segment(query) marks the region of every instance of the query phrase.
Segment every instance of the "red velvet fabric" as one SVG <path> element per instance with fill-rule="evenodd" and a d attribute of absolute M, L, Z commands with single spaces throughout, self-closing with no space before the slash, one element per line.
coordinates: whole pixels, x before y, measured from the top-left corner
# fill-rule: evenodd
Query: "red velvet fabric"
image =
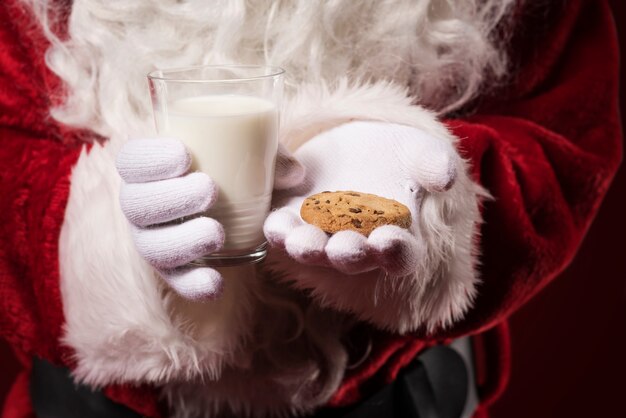
<path fill-rule="evenodd" d="M 475 308 L 454 333 L 462 333 L 488 327 L 500 321 L 522 305 L 568 265 L 576 252 L 622 159 L 622 140 L 618 102 L 618 48 L 614 24 L 607 3 L 594 1 L 584 2 L 573 1 L 561 9 L 555 8 L 550 16 L 533 16 L 535 31 L 525 31 L 526 37 L 514 39 L 516 62 L 519 67 L 512 87 L 483 105 L 479 114 L 449 123 L 455 134 L 461 139 L 461 152 L 472 160 L 476 175 L 495 198 L 484 206 L 485 223 L 482 229 L 482 283 Z"/>
<path fill-rule="evenodd" d="M 63 316 L 58 284 L 58 240 L 69 189 L 70 170 L 78 155 L 78 147 L 70 145 L 71 138 L 64 138 L 57 126 L 51 123 L 45 109 L 51 105 L 47 92 L 51 78 L 45 69 L 42 52 L 33 46 L 43 45 L 37 31 L 29 30 L 28 21 L 21 9 L 4 5 L 0 7 L 0 97 L 0 214 L 0 331 L 18 352 L 42 356 L 60 363 L 64 353 L 59 346 Z"/>
<path fill-rule="evenodd" d="M 553 279 L 572 259 L 621 160 L 621 130 L 618 119 L 617 96 L 617 49 L 613 24 L 607 5 L 602 1 L 552 2 L 549 12 L 532 5 L 521 10 L 511 43 L 512 77 L 505 89 L 496 89 L 478 103 L 470 116 L 446 121 L 460 140 L 460 150 L 473 164 L 475 178 L 491 192 L 495 199 L 485 203 L 481 242 L 482 282 L 474 308 L 463 322 L 452 329 L 427 338 L 417 335 L 403 337 L 372 331 L 376 338 L 371 357 L 359 368 L 349 372 L 330 404 L 338 406 L 354 402 L 394 377 L 424 346 L 456 336 L 492 329 L 475 340 L 479 384 L 484 404 L 476 416 L 487 417 L 486 406 L 506 385 L 508 358 L 506 326 L 493 328 Z M 58 237 L 68 195 L 70 171 L 79 154 L 77 136 L 85 135 L 54 124 L 46 112 L 58 93 L 58 83 L 42 62 L 47 43 L 15 0 L 0 4 L 0 291 L 0 335 L 12 345 L 27 368 L 33 354 L 71 367 L 70 351 L 59 346 L 63 320 L 58 284 Z M 107 396 L 132 407 L 146 416 L 159 416 L 155 392 L 149 388 L 107 387 Z M 17 380 L 3 411 L 3 417 L 30 416 L 25 374 Z"/>
<path fill-rule="evenodd" d="M 481 230 L 481 284 L 474 308 L 462 323 L 431 338 L 440 339 L 486 330 L 503 321 L 566 267 L 573 257 L 622 159 L 621 129 L 617 99 L 618 89 L 618 49 L 613 21 L 607 3 L 574 1 L 550 8 L 523 8 L 518 18 L 519 26 L 511 41 L 512 74 L 508 87 L 497 90 L 483 100 L 469 117 L 445 121 L 450 129 L 461 139 L 459 147 L 462 154 L 472 162 L 474 177 L 493 194 L 493 199 L 484 203 L 483 213 L 485 222 Z M 423 337 L 378 339 L 378 350 L 390 358 L 382 365 L 377 363 L 382 357 L 376 356 L 356 374 L 349 374 L 330 404 L 341 405 L 360 399 L 373 379 L 381 384 L 394 379 L 398 370 L 390 353 L 418 351 L 426 345 Z M 486 335 L 480 353 L 489 352 L 484 367 L 487 371 L 480 388 L 485 401 L 490 402 L 502 391 L 508 377 L 508 333 L 503 326 Z"/>

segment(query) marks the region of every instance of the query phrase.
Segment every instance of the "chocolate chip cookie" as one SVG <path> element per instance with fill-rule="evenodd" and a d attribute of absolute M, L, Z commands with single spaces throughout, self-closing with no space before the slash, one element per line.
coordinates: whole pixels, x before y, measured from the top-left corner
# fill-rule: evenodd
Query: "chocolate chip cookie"
<path fill-rule="evenodd" d="M 409 208 L 396 201 L 375 195 L 352 191 L 325 191 L 305 198 L 300 210 L 300 214 L 303 220 L 320 228 L 324 231 L 331 234 L 342 230 L 354 230 L 367 236 L 376 228 L 383 225 L 396 225 L 407 229 L 411 224 L 411 214 Z"/>

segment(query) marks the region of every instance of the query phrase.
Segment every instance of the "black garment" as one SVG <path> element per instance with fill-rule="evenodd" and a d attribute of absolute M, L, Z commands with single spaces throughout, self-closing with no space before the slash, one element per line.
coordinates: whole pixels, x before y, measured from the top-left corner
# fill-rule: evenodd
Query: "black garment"
<path fill-rule="evenodd" d="M 467 368 L 461 356 L 452 348 L 445 346 L 435 346 L 422 353 L 407 368 L 402 371 L 396 380 L 362 403 L 348 408 L 321 410 L 312 417 L 314 418 L 459 418 L 464 408 L 467 398 L 469 379 Z M 35 358 L 31 375 L 30 392 L 34 409 L 38 418 L 140 418 L 139 414 L 124 406 L 111 401 L 100 392 L 92 390 L 85 385 L 75 384 L 66 368 L 55 366 L 44 360 Z"/>

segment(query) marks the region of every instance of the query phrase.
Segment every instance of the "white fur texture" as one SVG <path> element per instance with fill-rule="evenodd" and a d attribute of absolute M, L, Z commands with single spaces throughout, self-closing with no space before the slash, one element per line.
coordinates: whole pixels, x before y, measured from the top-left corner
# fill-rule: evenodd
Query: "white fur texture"
<path fill-rule="evenodd" d="M 351 120 L 380 120 L 415 126 L 435 136 L 453 140 L 431 112 L 409 105 L 416 101 L 441 114 L 458 109 L 469 102 L 485 84 L 503 74 L 506 60 L 492 36 L 494 27 L 501 21 L 513 0 L 401 0 L 394 2 L 320 2 L 305 0 L 251 3 L 240 0 L 213 2 L 209 8 L 204 0 L 173 1 L 73 0 L 67 39 L 61 40 L 50 30 L 51 0 L 24 0 L 34 11 L 52 45 L 46 62 L 65 84 L 66 103 L 50 112 L 55 119 L 70 126 L 85 127 L 109 139 L 107 143 L 82 154 L 72 175 L 72 185 L 60 242 L 61 286 L 66 322 L 64 342 L 74 350 L 77 359 L 76 378 L 98 386 L 114 382 L 156 382 L 164 385 L 163 393 L 176 416 L 215 416 L 230 409 L 234 415 L 273 416 L 309 410 L 326 402 L 338 385 L 345 369 L 346 355 L 339 338 L 352 323 L 352 315 L 327 312 L 297 292 L 277 286 L 252 272 L 225 277 L 223 298 L 213 303 L 185 302 L 166 288 L 133 246 L 128 227 L 118 205 L 119 180 L 114 167 L 114 154 L 127 136 L 149 135 L 153 132 L 145 74 L 153 69 L 208 63 L 265 63 L 285 67 L 289 73 L 281 139 L 293 151 L 318 133 Z M 464 173 L 447 193 L 429 196 L 422 204 L 421 223 L 429 247 L 446 249 L 432 254 L 440 261 L 436 285 L 426 287 L 369 278 L 357 290 L 353 306 L 329 305 L 391 329 L 405 332 L 432 315 L 432 326 L 444 325 L 460 317 L 471 301 L 473 286 L 457 286 L 473 282 L 473 250 L 471 242 L 478 217 L 476 187 Z M 347 294 L 356 290 L 349 282 L 323 283 L 317 286 L 313 296 L 324 303 L 323 293 L 335 292 Z M 274 273 L 287 281 L 297 265 L 281 255 L 272 255 Z M 272 397 L 259 399 L 259 388 L 269 388 Z M 408 294 L 422 303 L 406 304 Z M 301 279 L 312 281 L 318 277 L 315 272 Z M 285 339 L 286 331 L 292 328 L 293 339 Z M 399 305 L 400 312 L 388 308 Z"/>
<path fill-rule="evenodd" d="M 69 22 L 69 38 L 62 41 L 52 33 L 50 22 L 54 17 L 51 0 L 23 0 L 33 9 L 52 44 L 47 59 L 49 67 L 63 80 L 68 96 L 65 104 L 52 110 L 53 117 L 66 124 L 91 129 L 106 137 L 119 133 L 125 134 L 135 129 L 136 120 L 148 120 L 150 106 L 145 75 L 153 69 L 203 64 L 262 63 L 284 67 L 288 71 L 287 87 L 296 87 L 305 82 L 317 84 L 324 80 L 331 84 L 346 73 L 353 80 L 390 80 L 407 87 L 420 104 L 440 112 L 448 112 L 458 109 L 475 97 L 481 87 L 493 85 L 506 70 L 506 57 L 498 47 L 501 40 L 494 38 L 494 28 L 505 17 L 513 0 L 404 0 L 371 2 L 347 1 L 330 2 L 305 0 L 271 1 L 218 0 L 208 3 L 203 0 L 133 0 L 73 0 Z"/>
<path fill-rule="evenodd" d="M 115 140 L 102 147 L 96 144 L 90 152 L 83 153 L 72 175 L 72 186 L 60 243 L 61 285 L 66 321 L 65 343 L 75 350 L 77 362 L 76 377 L 97 386 L 119 381 L 159 382 L 175 416 L 218 416 L 218 411 L 231 410 L 235 416 L 277 416 L 310 410 L 325 403 L 340 383 L 346 364 L 346 353 L 339 339 L 352 324 L 354 315 L 382 327 L 403 332 L 425 322 L 423 318 L 434 318 L 427 324 L 444 325 L 460 317 L 471 301 L 474 281 L 472 238 L 478 219 L 476 186 L 468 178 L 462 166 L 454 187 L 448 192 L 426 196 L 422 205 L 420 225 L 439 265 L 433 286 L 419 287 L 412 281 L 401 282 L 365 276 L 357 287 L 354 281 L 323 281 L 313 286 L 321 271 L 304 270 L 279 252 L 270 251 L 270 262 L 262 266 L 262 274 L 234 272 L 225 278 L 223 299 L 206 303 L 184 302 L 166 287 L 134 248 L 127 223 L 116 200 L 121 181 L 114 170 Z M 432 113 L 410 105 L 404 90 L 385 83 L 366 86 L 343 86 L 333 91 L 304 89 L 284 108 L 289 109 L 281 138 L 297 138 L 298 144 L 311 140 L 311 135 L 343 121 L 354 119 L 381 119 L 396 123 L 410 124 L 447 140 L 454 141 Z M 298 272 L 306 288 L 314 288 L 314 299 L 348 314 L 325 312 L 299 293 L 274 284 L 276 280 L 287 282 Z M 326 303 L 323 295 L 333 293 L 354 298 L 349 304 Z M 271 388 L 263 399 L 258 399 L 259 387 Z M 285 352 L 294 356 L 286 361 Z"/>
<path fill-rule="evenodd" d="M 174 379 L 185 379 L 203 374 L 211 378 L 216 378 L 225 362 L 232 361 L 241 340 L 250 328 L 251 318 L 250 292 L 254 292 L 254 272 L 247 272 L 225 283 L 223 297 L 209 303 L 186 301 L 168 289 L 150 266 L 139 255 L 132 241 L 127 221 L 119 208 L 118 198 L 120 179 L 116 172 L 114 162 L 115 149 L 109 143 L 103 147 L 95 143 L 89 152 L 83 151 L 73 171 L 70 194 L 60 238 L 60 253 L 61 289 L 66 322 L 64 343 L 74 348 L 77 364 L 74 376 L 93 385 L 103 385 L 115 382 L 165 382 Z"/>
<path fill-rule="evenodd" d="M 325 404 L 338 387 L 348 364 L 348 357 L 341 338 L 352 324 L 351 320 L 335 312 L 322 309 L 301 294 L 277 283 L 273 280 L 261 280 L 257 314 L 263 319 L 256 323 L 253 338 L 247 341 L 245 348 L 251 353 L 251 360 L 247 363 L 234 364 L 224 368 L 219 381 L 196 380 L 172 382 L 164 387 L 163 393 L 172 409 L 173 417 L 291 417 L 301 415 Z"/>

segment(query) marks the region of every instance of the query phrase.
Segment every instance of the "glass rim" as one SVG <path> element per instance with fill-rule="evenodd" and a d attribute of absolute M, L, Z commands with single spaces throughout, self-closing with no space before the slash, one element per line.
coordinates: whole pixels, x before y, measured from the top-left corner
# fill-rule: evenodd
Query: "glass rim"
<path fill-rule="evenodd" d="M 236 64 L 212 65 L 201 65 L 161 69 L 157 69 L 152 71 L 147 74 L 147 78 L 151 80 L 155 80 L 167 82 L 188 83 L 231 83 L 260 80 L 284 75 L 285 71 L 282 67 L 262 65 L 248 65 Z M 193 70 L 206 69 L 264 69 L 268 70 L 266 74 L 261 75 L 238 78 L 212 79 L 184 79 L 173 77 L 167 77 L 167 74 L 179 73 Z"/>

